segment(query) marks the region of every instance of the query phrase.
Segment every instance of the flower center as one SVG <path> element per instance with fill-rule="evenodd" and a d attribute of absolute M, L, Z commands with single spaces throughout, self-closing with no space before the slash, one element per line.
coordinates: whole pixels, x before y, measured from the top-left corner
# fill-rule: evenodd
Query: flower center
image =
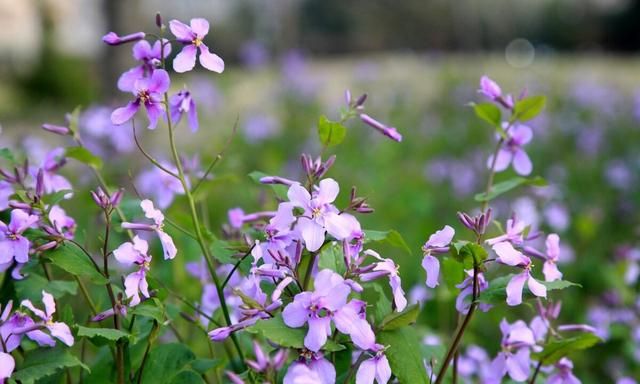
<path fill-rule="evenodd" d="M 197 47 L 198 47 L 202 44 L 202 40 L 199 38 L 197 37 L 192 40 L 192 44 L 196 46 Z"/>
<path fill-rule="evenodd" d="M 321 209 L 316 207 L 312 209 L 312 218 L 316 218 L 321 216 L 322 214 Z"/>
<path fill-rule="evenodd" d="M 138 94 L 138 98 L 144 103 L 148 103 L 151 99 L 150 95 L 148 91 L 149 90 L 141 90 Z"/>

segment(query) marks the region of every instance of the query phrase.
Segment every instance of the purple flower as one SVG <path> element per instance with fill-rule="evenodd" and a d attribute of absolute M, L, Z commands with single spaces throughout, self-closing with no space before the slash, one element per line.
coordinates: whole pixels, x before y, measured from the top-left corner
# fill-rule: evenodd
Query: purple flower
<path fill-rule="evenodd" d="M 52 225 L 55 232 L 54 233 L 67 239 L 73 239 L 76 227 L 76 223 L 74 219 L 66 214 L 66 213 L 62 208 L 57 205 L 50 208 L 48 218 Z"/>
<path fill-rule="evenodd" d="M 547 257 L 543 265 L 543 272 L 546 281 L 553 281 L 562 279 L 562 273 L 558 269 L 557 264 L 559 257 L 560 253 L 559 236 L 556 234 L 548 234 L 546 241 L 546 255 Z"/>
<path fill-rule="evenodd" d="M 10 378 L 13 371 L 15 367 L 15 362 L 13 358 L 10 354 L 4 352 L 0 352 L 0 382 L 4 383 L 6 378 Z"/>
<path fill-rule="evenodd" d="M 169 24 L 170 30 L 176 37 L 179 42 L 185 45 L 182 50 L 175 58 L 173 62 L 173 67 L 176 72 L 181 73 L 192 70 L 195 66 L 197 49 L 200 53 L 200 64 L 207 69 L 219 73 L 224 72 L 224 61 L 217 55 L 210 52 L 208 48 L 203 42 L 204 37 L 209 33 L 209 24 L 207 20 L 200 18 L 195 18 L 190 20 L 190 27 L 177 20 L 171 20 Z"/>
<path fill-rule="evenodd" d="M 31 215 L 21 210 L 15 209 L 11 211 L 11 220 L 8 225 L 0 220 L 0 264 L 8 263 L 14 260 L 19 263 L 26 263 L 29 258 L 29 254 L 30 242 L 27 238 L 23 236 L 23 232 L 39 221 L 39 216 Z"/>
<path fill-rule="evenodd" d="M 283 319 L 286 325 L 293 328 L 298 328 L 308 323 L 308 331 L 304 341 L 305 347 L 312 351 L 317 352 L 325 343 L 331 332 L 331 324 L 332 320 L 340 332 L 351 335 L 354 343 L 366 349 L 373 345 L 375 338 L 370 326 L 359 314 L 365 309 L 361 306 L 362 302 L 354 300 L 347 304 L 347 299 L 351 289 L 344 281 L 343 277 L 330 270 L 326 269 L 321 271 L 316 275 L 314 284 L 315 292 L 303 292 L 296 295 L 292 303 L 286 306 L 283 312 Z"/>
<path fill-rule="evenodd" d="M 513 163 L 513 167 L 516 173 L 525 176 L 530 174 L 532 170 L 532 162 L 522 147 L 531 141 L 533 134 L 531 129 L 527 126 L 520 124 L 515 124 L 509 130 L 507 123 L 503 123 L 503 127 L 506 131 L 507 138 L 497 154 L 494 170 L 498 172 L 504 171 L 509 165 Z M 493 164 L 494 160 L 493 155 L 489 157 L 487 164 L 490 169 Z"/>
<path fill-rule="evenodd" d="M 45 291 L 42 291 L 43 300 L 42 300 L 45 307 L 45 311 L 35 308 L 30 300 L 23 300 L 20 305 L 29 309 L 38 317 L 42 320 L 42 323 L 36 323 L 36 325 L 40 325 L 47 329 L 52 336 L 60 340 L 65 344 L 72 347 L 74 343 L 74 339 L 69 328 L 65 323 L 53 321 L 53 315 L 56 311 L 56 306 L 53 296 Z M 39 336 L 45 336 L 35 340 L 40 344 L 49 345 L 53 345 L 56 343 L 47 335 L 43 333 Z M 31 338 L 34 338 L 32 334 Z"/>
<path fill-rule="evenodd" d="M 514 105 L 513 98 L 510 94 L 503 96 L 502 91 L 499 85 L 493 80 L 486 76 L 482 76 L 480 80 L 480 88 L 478 92 L 485 96 L 485 97 L 491 101 L 496 102 L 509 109 L 512 109 Z"/>
<path fill-rule="evenodd" d="M 555 365 L 557 372 L 549 376 L 547 380 L 547 384 L 580 384 L 581 382 L 577 377 L 572 374 L 573 365 L 572 361 L 565 357 L 562 357 Z"/>
<path fill-rule="evenodd" d="M 325 359 L 321 353 L 312 353 L 308 358 L 304 356 L 299 360 L 290 365 L 283 380 L 283 384 L 334 384 L 336 380 L 336 373 L 335 368 L 329 361 Z"/>
<path fill-rule="evenodd" d="M 45 193 L 49 194 L 65 190 L 71 190 L 72 186 L 68 180 L 62 176 L 57 174 L 57 171 L 66 164 L 65 149 L 61 147 L 52 150 L 47 153 L 41 165 L 42 173 L 42 180 Z M 33 179 L 37 179 L 37 174 L 40 170 L 32 170 Z M 67 199 L 73 196 L 71 192 L 63 196 Z"/>
<path fill-rule="evenodd" d="M 524 285 L 526 283 L 529 289 L 535 296 L 542 297 L 546 297 L 547 290 L 545 286 L 536 280 L 531 275 L 531 270 L 532 264 L 530 258 L 526 256 L 521 252 L 517 250 L 508 242 L 501 242 L 493 246 L 493 249 L 498 256 L 498 262 L 508 265 L 520 267 L 525 270 L 521 273 L 513 276 L 510 280 L 506 287 L 507 297 L 507 305 L 514 306 L 521 304 Z"/>
<path fill-rule="evenodd" d="M 388 360 L 384 354 L 384 349 L 382 345 L 376 344 L 373 350 L 374 356 L 369 359 L 363 361 L 360 365 L 356 374 L 356 384 L 373 384 L 374 380 L 379 384 L 386 384 L 390 380 L 392 372 Z"/>
<path fill-rule="evenodd" d="M 122 74 L 118 80 L 118 87 L 121 91 L 130 92 L 135 89 L 135 83 L 146 76 L 150 76 L 161 64 L 163 58 L 167 58 L 171 52 L 171 45 L 165 38 L 161 41 L 157 40 L 152 47 L 147 40 L 140 41 L 133 46 L 132 51 L 134 59 L 143 63 L 134 67 Z M 164 42 L 164 48 L 161 46 Z"/>
<path fill-rule="evenodd" d="M 113 251 L 114 256 L 118 262 L 127 267 L 135 265 L 140 269 L 126 276 L 124 283 L 125 289 L 125 294 L 127 298 L 131 299 L 129 306 L 135 306 L 141 302 L 140 293 L 146 298 L 150 297 L 148 290 L 148 284 L 146 280 L 146 274 L 149 268 L 152 257 L 148 254 L 148 243 L 136 235 L 131 242 L 125 242 Z"/>
<path fill-rule="evenodd" d="M 453 228 L 447 225 L 443 229 L 439 230 L 430 236 L 427 242 L 424 244 L 423 249 L 425 255 L 422 262 L 422 266 L 425 270 L 427 275 L 426 284 L 429 288 L 434 288 L 438 285 L 438 281 L 440 265 L 439 260 L 432 255 L 437 254 L 449 252 L 448 248 L 455 234 L 455 232 Z"/>
<path fill-rule="evenodd" d="M 468 275 L 463 282 L 455 286 L 460 289 L 460 291 L 456 299 L 456 309 L 463 314 L 467 314 L 470 308 L 471 303 L 466 301 L 466 298 L 473 294 L 473 270 L 468 270 L 464 272 Z M 483 273 L 479 271 L 477 278 L 478 292 L 482 292 L 488 288 L 489 284 L 486 280 Z M 491 305 L 486 303 L 480 303 L 479 308 L 484 312 L 488 311 L 491 307 Z"/>
<path fill-rule="evenodd" d="M 498 243 L 506 241 L 516 245 L 522 244 L 523 240 L 523 233 L 527 226 L 525 222 L 517 219 L 514 217 L 507 220 L 506 225 L 506 233 L 497 237 L 485 240 L 488 245 L 494 245 Z"/>
<path fill-rule="evenodd" d="M 394 299 L 396 310 L 399 312 L 406 308 L 407 302 L 404 292 L 401 285 L 401 280 L 399 276 L 398 267 L 391 259 L 384 259 L 376 252 L 372 250 L 366 250 L 364 253 L 377 259 L 379 262 L 373 264 L 373 268 L 369 271 L 361 274 L 359 278 L 363 281 L 370 281 L 383 276 L 388 276 Z"/>
<path fill-rule="evenodd" d="M 288 353 L 287 349 L 279 349 L 272 359 L 269 355 L 265 354 L 259 343 L 254 340 L 253 345 L 254 353 L 256 358 L 253 360 L 247 359 L 246 361 L 247 365 L 257 372 L 265 372 L 270 370 L 277 371 L 282 368 L 282 367 L 286 361 Z"/>
<path fill-rule="evenodd" d="M 163 112 L 162 99 L 162 94 L 168 90 L 170 83 L 169 74 L 162 69 L 158 69 L 153 72 L 149 78 L 142 78 L 135 81 L 132 91 L 136 99 L 130 102 L 124 107 L 119 108 L 113 111 L 111 118 L 112 123 L 116 125 L 121 125 L 130 120 L 144 103 L 149 121 L 148 129 L 155 129 L 159 118 Z"/>
<path fill-rule="evenodd" d="M 122 36 L 120 36 L 114 32 L 110 32 L 104 35 L 102 39 L 106 44 L 114 46 L 136 41 L 141 40 L 145 38 L 145 32 L 138 32 Z"/>
<path fill-rule="evenodd" d="M 155 232 L 158 236 L 162 245 L 164 257 L 165 260 L 174 258 L 177 254 L 177 250 L 171 237 L 163 230 L 164 222 L 164 216 L 160 210 L 155 209 L 152 201 L 147 199 L 142 201 L 140 205 L 144 212 L 146 217 L 153 220 L 154 224 L 135 223 L 125 222 L 122 223 L 122 228 L 127 229 L 149 231 Z"/>
<path fill-rule="evenodd" d="M 322 245 L 325 239 L 325 232 L 327 232 L 338 240 L 343 240 L 359 229 L 359 225 L 354 217 L 348 214 L 340 214 L 340 211 L 332 204 L 339 192 L 339 185 L 334 179 L 324 179 L 320 181 L 319 186 L 312 194 L 299 184 L 292 184 L 288 191 L 288 198 L 293 205 L 304 210 L 303 216 L 299 217 L 296 227 L 300 232 L 303 239 L 308 250 L 313 252 L 318 250 Z"/>
<path fill-rule="evenodd" d="M 530 370 L 530 351 L 531 347 L 535 346 L 535 342 L 533 333 L 521 319 L 512 324 L 507 323 L 504 318 L 499 325 L 503 335 L 501 344 L 502 350 L 491 363 L 491 373 L 498 382 L 508 373 L 511 378 L 515 381 L 524 381 L 528 378 Z"/>
<path fill-rule="evenodd" d="M 366 124 L 375 129 L 384 135 L 393 140 L 397 142 L 402 142 L 402 135 L 395 129 L 397 128 L 387 126 L 379 121 L 366 114 L 362 113 L 360 116 L 361 120 Z"/>
<path fill-rule="evenodd" d="M 169 108 L 172 120 L 174 124 L 178 124 L 183 114 L 187 115 L 188 124 L 192 132 L 196 132 L 199 126 L 195 102 L 194 102 L 190 92 L 186 90 L 182 90 L 169 99 Z"/>

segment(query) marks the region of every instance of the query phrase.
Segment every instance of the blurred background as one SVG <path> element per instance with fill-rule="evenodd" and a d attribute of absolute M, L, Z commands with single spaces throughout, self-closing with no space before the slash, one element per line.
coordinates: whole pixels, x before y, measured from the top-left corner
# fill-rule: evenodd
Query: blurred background
<path fill-rule="evenodd" d="M 472 198 L 486 182 L 486 158 L 493 147 L 490 128 L 477 120 L 465 103 L 481 100 L 475 89 L 483 73 L 498 81 L 506 92 L 544 94 L 549 98 L 545 113 L 531 122 L 535 140 L 526 148 L 534 163 L 534 174 L 546 177 L 551 186 L 509 195 L 495 202 L 496 216 L 502 223 L 512 211 L 543 231 L 560 233 L 563 246 L 561 269 L 568 280 L 579 282 L 584 288 L 563 291 L 563 322 L 590 322 L 607 342 L 575 358 L 576 374 L 586 383 L 612 382 L 623 376 L 640 377 L 640 301 L 638 297 L 640 215 L 640 151 L 640 0 L 550 0 L 528 1 L 488 0 L 355 0 L 207 0 L 160 1 L 90 0 L 0 0 L 0 143 L 26 152 L 35 163 L 62 141 L 38 129 L 43 122 L 64 124 L 65 114 L 82 105 L 80 128 L 88 147 L 108 160 L 109 183 L 132 188 L 151 165 L 135 150 L 130 126 L 114 127 L 107 120 L 112 109 L 130 98 L 115 87 L 119 75 L 133 65 L 130 46 L 108 47 L 100 39 L 107 32 L 156 32 L 154 15 L 159 11 L 165 20 L 204 17 L 212 24 L 205 43 L 227 62 L 223 75 L 200 70 L 171 78 L 175 91 L 187 84 L 195 99 L 201 119 L 200 132 L 179 134 L 185 155 L 193 159 L 193 169 L 209 162 L 223 148 L 237 120 L 239 130 L 207 188 L 206 206 L 212 231 L 218 233 L 229 209 L 240 205 L 247 211 L 275 206 L 268 189 L 255 184 L 245 175 L 254 170 L 296 178 L 300 176 L 299 155 L 303 152 L 317 155 L 316 121 L 321 114 L 337 120 L 346 88 L 356 95 L 368 93 L 367 113 L 393 126 L 405 136 L 402 143 L 392 142 L 357 121 L 350 122 L 346 141 L 334 151 L 338 159 L 330 174 L 343 185 L 342 202 L 353 184 L 377 211 L 361 218 L 366 229 L 398 229 L 413 253 L 384 248 L 386 256 L 399 260 L 404 288 L 425 305 L 421 328 L 446 340 L 456 324 L 452 304 L 456 292 L 443 286 L 434 292 L 423 292 L 420 247 L 430 233 L 449 223 L 457 228 L 456 211 L 478 209 Z M 498 320 L 505 312 L 509 321 L 533 316 L 532 308 L 494 310 L 475 319 L 468 341 L 483 346 L 493 353 L 499 348 Z M 140 128 L 139 133 L 146 149 L 159 159 L 169 160 L 164 134 Z M 62 172 L 81 188 L 95 188 L 94 180 L 79 166 L 70 162 Z M 80 201 L 63 207 L 85 227 L 94 220 L 84 215 L 91 202 L 86 194 L 78 197 Z M 166 278 L 178 281 L 191 278 L 174 270 Z M 183 262 L 198 260 L 199 255 L 187 253 Z M 191 285 L 190 296 L 197 302 L 200 293 Z M 180 218 L 180 209 L 173 207 L 169 213 Z M 508 170 L 498 181 L 512 176 Z"/>

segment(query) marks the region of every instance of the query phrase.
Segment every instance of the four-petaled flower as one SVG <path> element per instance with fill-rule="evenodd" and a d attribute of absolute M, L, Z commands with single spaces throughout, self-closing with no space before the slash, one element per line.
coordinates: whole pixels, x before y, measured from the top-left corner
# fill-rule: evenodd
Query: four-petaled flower
<path fill-rule="evenodd" d="M 208 47 L 204 44 L 203 40 L 209 31 L 209 24 L 207 20 L 200 18 L 195 18 L 190 20 L 190 26 L 189 26 L 177 20 L 171 20 L 169 24 L 170 29 L 180 43 L 184 44 L 182 51 L 176 56 L 173 62 L 173 67 L 176 72 L 181 73 L 189 71 L 193 69 L 195 65 L 197 51 L 200 50 L 200 64 L 207 69 L 219 73 L 224 72 L 224 61 L 217 55 L 210 52 Z"/>
<path fill-rule="evenodd" d="M 143 63 L 123 73 L 118 80 L 118 87 L 121 91 L 130 92 L 134 90 L 136 81 L 152 74 L 161 64 L 162 60 L 167 58 L 171 52 L 171 44 L 165 39 L 161 40 L 157 40 L 152 46 L 148 41 L 144 40 L 138 42 L 133 46 L 132 51 L 134 59 Z"/>
<path fill-rule="evenodd" d="M 535 346 L 534 333 L 527 327 L 526 322 L 519 320 L 510 325 L 504 318 L 499 325 L 503 336 L 501 344 L 502 350 L 491 363 L 491 374 L 496 382 L 500 382 L 503 376 L 507 374 L 515 381 L 525 381 L 529 375 L 531 362 L 530 357 L 531 348 Z"/>
<path fill-rule="evenodd" d="M 503 123 L 503 127 L 506 132 L 507 138 L 499 150 L 494 164 L 494 159 L 493 155 L 490 156 L 487 163 L 489 168 L 494 167 L 494 172 L 501 172 L 508 168 L 511 163 L 515 171 L 519 174 L 525 176 L 530 174 L 532 170 L 532 163 L 526 152 L 524 151 L 523 146 L 527 144 L 531 141 L 533 135 L 532 130 L 528 126 L 516 123 L 509 129 L 508 123 Z"/>
<path fill-rule="evenodd" d="M 162 102 L 162 94 L 168 90 L 170 83 L 169 76 L 167 72 L 161 69 L 156 69 L 150 76 L 136 80 L 131 91 L 135 97 L 135 100 L 130 102 L 125 106 L 114 110 L 111 116 L 111 120 L 114 125 L 121 125 L 130 120 L 136 113 L 143 104 L 145 106 L 149 122 L 148 129 L 155 129 L 158 121 L 164 109 Z"/>
<path fill-rule="evenodd" d="M 42 301 L 45 307 L 45 311 L 43 311 L 34 307 L 30 300 L 24 300 L 21 302 L 21 306 L 26 307 L 43 321 L 40 323 L 35 323 L 36 326 L 43 326 L 50 332 L 51 336 L 48 335 L 42 332 L 33 334 L 30 337 L 42 345 L 47 345 L 51 346 L 55 345 L 55 341 L 50 337 L 52 336 L 60 340 L 65 344 L 72 347 L 75 341 L 67 324 L 53 321 L 53 315 L 56 311 L 56 307 L 54 299 L 52 295 L 45 291 L 42 291 Z"/>
<path fill-rule="evenodd" d="M 498 261 L 509 266 L 515 266 L 525 269 L 522 273 L 513 276 L 510 280 L 506 287 L 507 299 L 507 305 L 514 306 L 521 304 L 524 285 L 526 283 L 532 294 L 539 297 L 546 297 L 547 290 L 546 286 L 535 280 L 531 274 L 532 263 L 530 258 L 526 256 L 521 252 L 515 249 L 511 243 L 507 242 L 503 242 L 493 245 L 493 249 L 498 256 Z"/>
<path fill-rule="evenodd" d="M 405 297 L 405 293 L 402 288 L 401 281 L 398 270 L 399 267 L 390 259 L 381 257 L 378 253 L 372 250 L 366 250 L 364 253 L 377 259 L 379 262 L 374 263 L 372 270 L 361 274 L 359 278 L 363 281 L 370 281 L 383 276 L 388 276 L 394 299 L 396 310 L 399 312 L 405 309 L 407 304 L 407 301 Z"/>
<path fill-rule="evenodd" d="M 11 219 L 8 225 L 0 220 L 0 264 L 8 263 L 14 260 L 19 263 L 26 263 L 29 257 L 30 241 L 22 233 L 39 221 L 39 216 L 31 215 L 19 209 L 14 209 L 11 213 Z"/>

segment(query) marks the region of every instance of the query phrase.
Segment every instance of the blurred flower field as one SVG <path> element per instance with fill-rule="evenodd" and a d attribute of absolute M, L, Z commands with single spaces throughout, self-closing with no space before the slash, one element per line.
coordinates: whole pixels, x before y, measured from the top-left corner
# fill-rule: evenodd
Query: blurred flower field
<path fill-rule="evenodd" d="M 423 337 L 425 356 L 443 354 L 446 342 L 456 329 L 458 314 L 453 307 L 459 289 L 444 281 L 436 291 L 425 287 L 421 248 L 427 237 L 448 222 L 460 233 L 464 229 L 455 216 L 458 211 L 475 213 L 478 205 L 470 197 L 484 190 L 487 174 L 487 158 L 495 140 L 492 128 L 475 117 L 468 101 L 483 101 L 477 91 L 479 78 L 486 73 L 509 91 L 524 89 L 530 94 L 546 94 L 548 103 L 542 114 L 528 123 L 534 135 L 526 150 L 533 163 L 532 176 L 541 176 L 550 184 L 546 187 L 529 187 L 514 200 L 509 192 L 492 202 L 494 217 L 506 217 L 513 213 L 536 229 L 561 235 L 559 266 L 565 279 L 582 285 L 562 290 L 560 323 L 588 323 L 604 341 L 586 352 L 573 354 L 574 372 L 584 383 L 614 382 L 624 377 L 640 378 L 640 300 L 637 293 L 640 274 L 640 151 L 640 60 L 634 59 L 568 56 L 541 58 L 525 70 L 507 66 L 501 57 L 427 54 L 420 56 L 399 54 L 352 58 L 314 60 L 292 51 L 271 65 L 250 62 L 241 67 L 230 67 L 220 76 L 198 71 L 183 78 L 197 103 L 201 126 L 195 136 L 184 123 L 178 127 L 177 140 L 184 150 L 185 170 L 195 181 L 218 154 L 221 158 L 194 197 L 207 231 L 221 238 L 234 234 L 228 211 L 239 206 L 246 212 L 276 210 L 271 190 L 248 175 L 255 171 L 297 180 L 301 177 L 299 153 L 320 153 L 316 130 L 319 115 L 338 120 L 347 88 L 355 95 L 368 93 L 367 112 L 399 130 L 404 140 L 394 143 L 359 121 L 350 121 L 345 141 L 334 150 L 338 164 L 327 174 L 343 187 L 337 201 L 341 206 L 348 203 L 348 190 L 353 184 L 376 213 L 359 217 L 363 229 L 399 231 L 405 240 L 378 244 L 378 252 L 397 261 L 409 303 L 421 302 L 423 310 L 415 327 Z M 178 183 L 156 169 L 137 149 L 130 125 L 113 126 L 109 118 L 112 110 L 128 98 L 124 95 L 112 104 L 81 106 L 78 125 L 84 145 L 104 160 L 103 174 L 109 186 L 127 189 L 122 205 L 126 215 L 139 216 L 138 200 L 151 197 L 171 221 L 187 226 L 190 221 Z M 163 341 L 186 340 L 198 357 L 221 349 L 191 325 L 180 312 L 198 317 L 190 308 L 199 304 L 204 293 L 198 277 L 190 273 L 190 263 L 200 263 L 201 252 L 188 236 L 167 225 L 181 252 L 171 263 L 154 262 L 154 287 L 159 295 L 172 296 L 172 289 L 180 288 L 180 297 L 167 304 L 166 311 L 172 330 L 157 335 Z M 3 121 L 1 146 L 26 155 L 35 163 L 45 162 L 47 153 L 63 143 L 63 138 L 43 134 L 38 126 L 45 122 L 64 125 L 64 112 L 43 104 Z M 500 330 L 497 325 L 504 316 L 509 322 L 535 316 L 535 306 L 506 307 L 501 310 L 477 313 L 466 335 L 457 367 L 462 381 L 481 367 L 483 356 L 473 346 L 481 346 L 491 359 L 499 350 Z M 59 171 L 74 185 L 75 198 L 59 203 L 77 224 L 76 242 L 93 247 L 99 246 L 101 235 L 90 190 L 97 184 L 88 167 L 70 159 Z M 146 120 L 136 120 L 137 141 L 160 164 L 171 164 L 165 135 L 145 128 Z M 40 301 L 40 288 L 34 283 L 9 284 L 6 275 L 2 291 L 11 290 Z M 0 92 L 0 111 L 17 109 L 9 86 Z M 107 363 L 84 380 L 90 383 L 108 382 Z M 74 299 L 64 319 L 87 311 L 80 299 Z M 496 175 L 497 183 L 515 176 L 512 169 Z M 87 347 L 99 359 L 107 357 L 106 351 Z M 241 344 L 249 345 L 249 335 L 238 333 Z M 173 81 L 172 90 L 179 91 L 183 84 Z M 534 270 L 540 275 L 542 263 L 535 262 Z M 490 226 L 489 233 L 498 235 L 498 227 Z M 108 307 L 106 302 L 96 302 L 97 307 Z M 159 246 L 153 253 L 162 256 Z"/>

